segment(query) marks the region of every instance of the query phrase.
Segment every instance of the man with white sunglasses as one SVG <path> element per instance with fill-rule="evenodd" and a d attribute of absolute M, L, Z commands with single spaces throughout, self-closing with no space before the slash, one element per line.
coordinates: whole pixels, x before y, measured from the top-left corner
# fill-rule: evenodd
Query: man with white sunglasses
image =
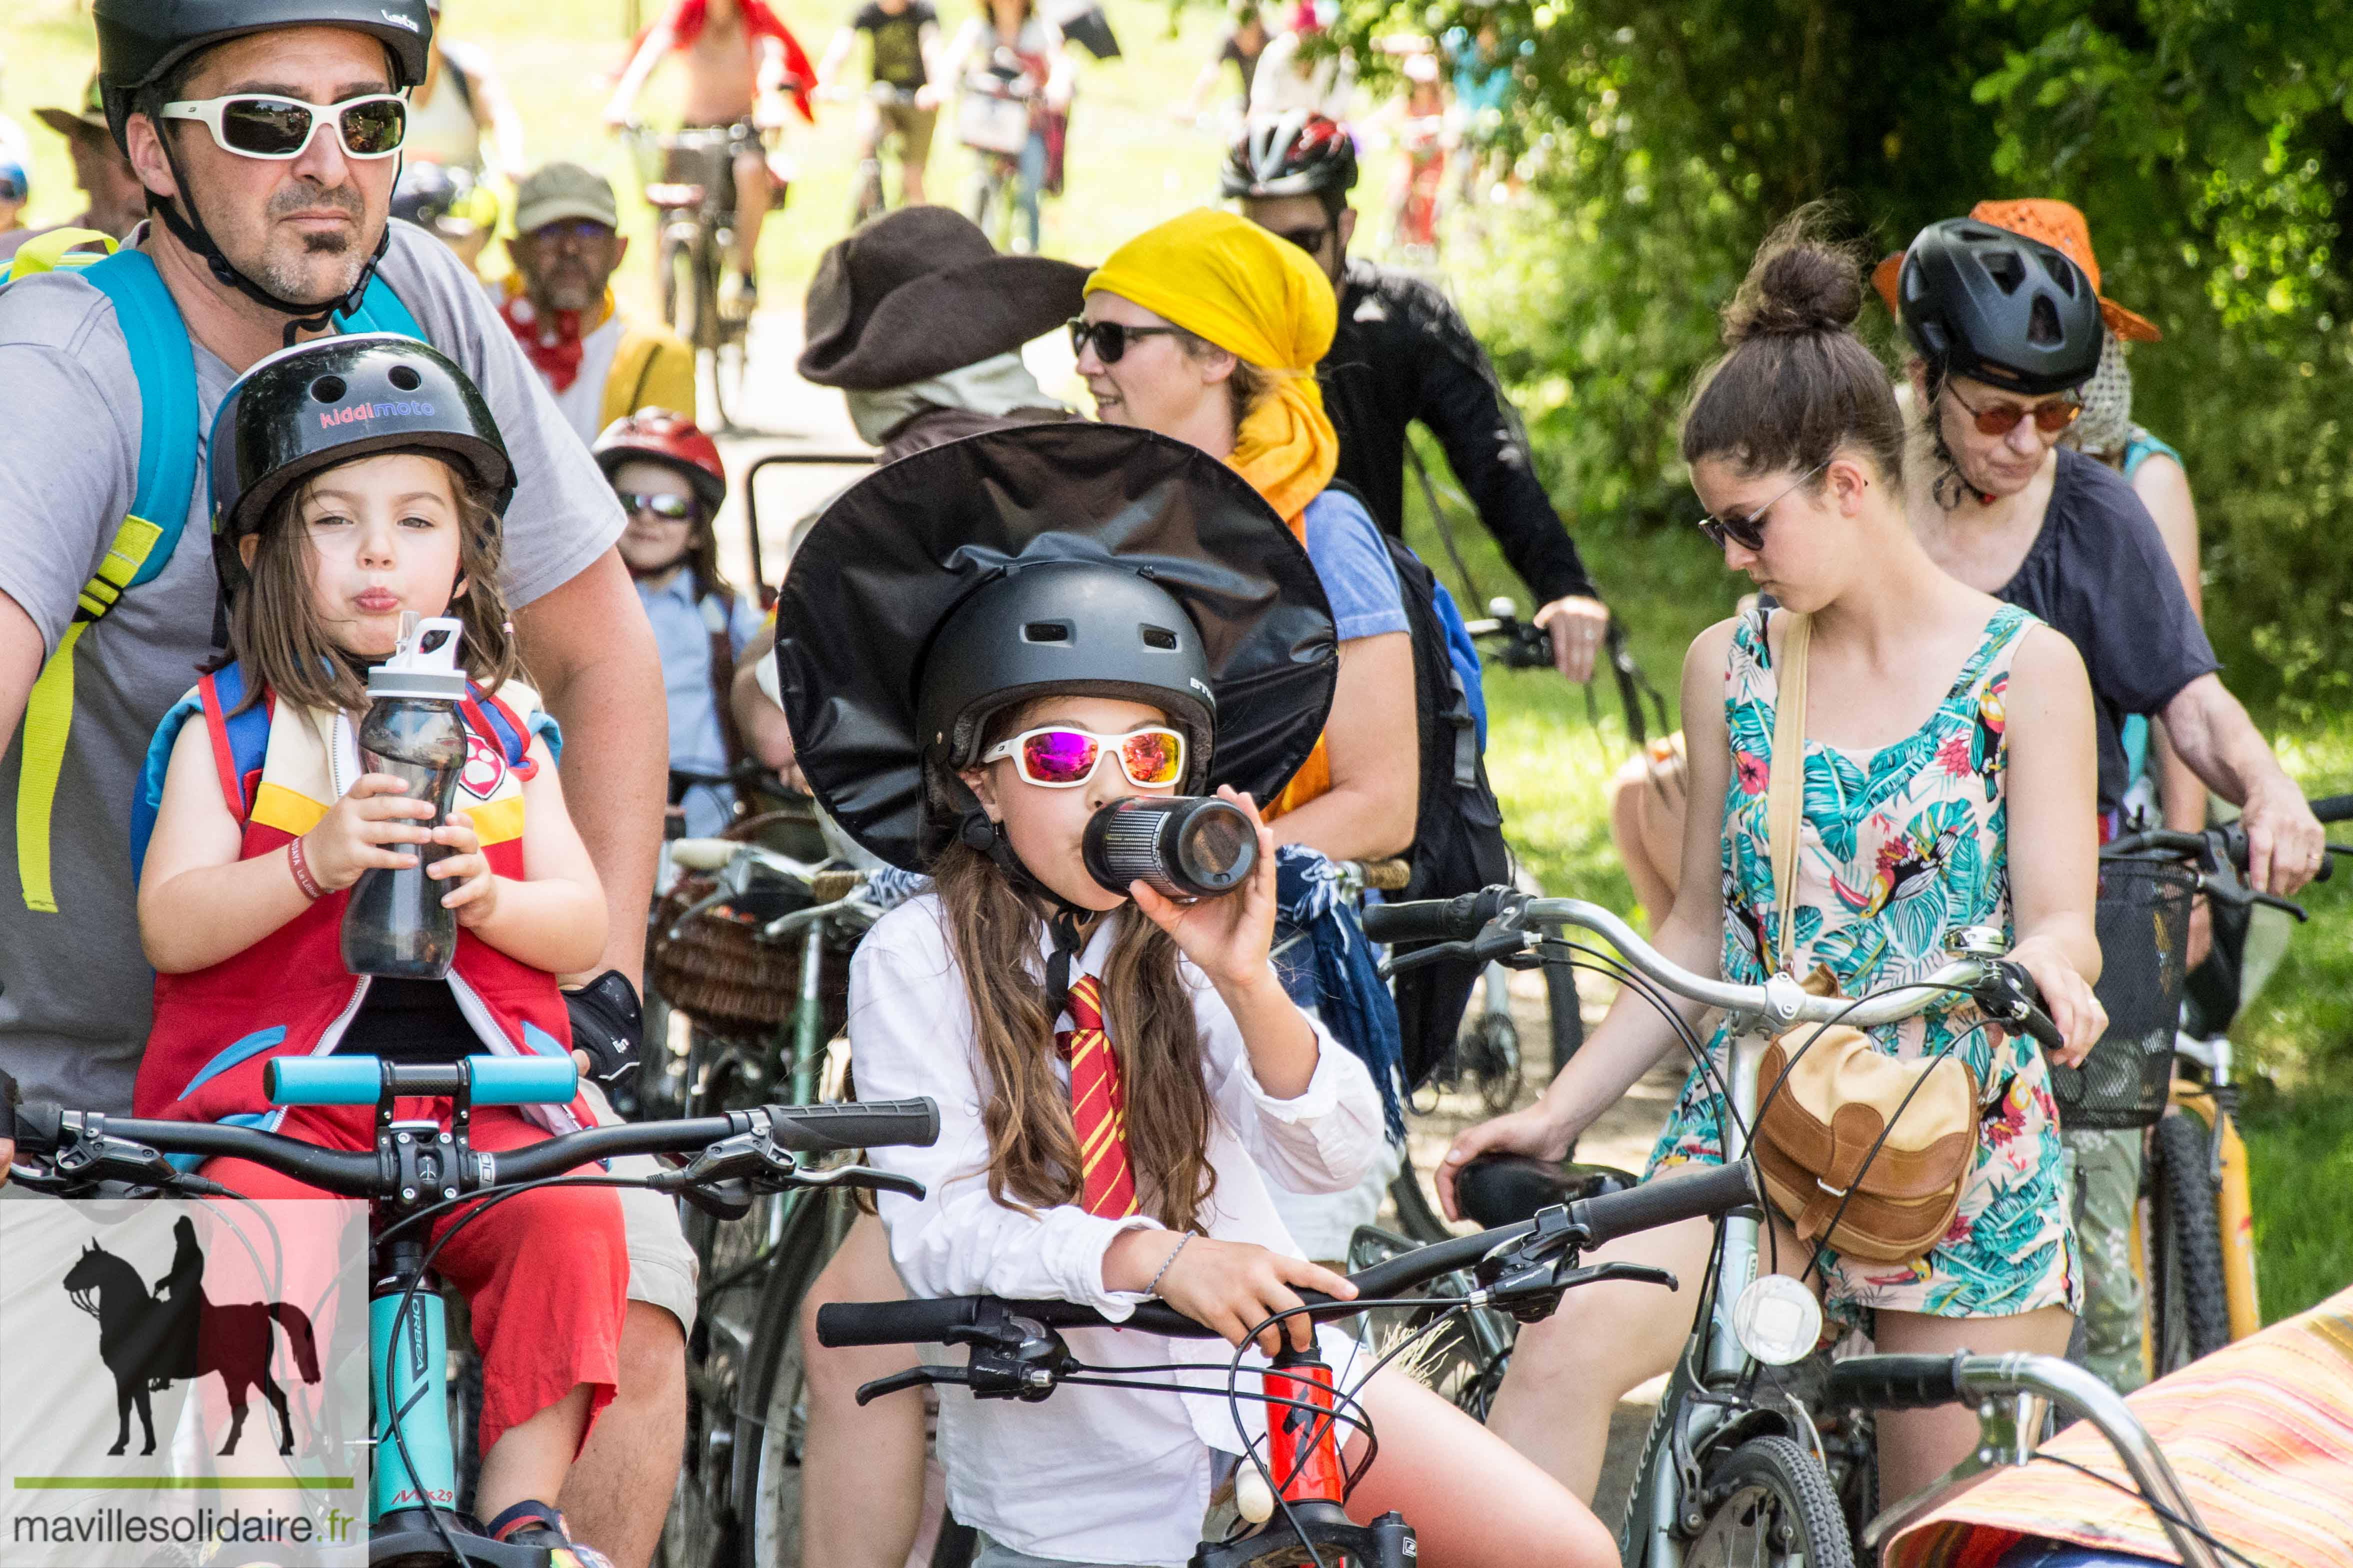
<path fill-rule="evenodd" d="M 0 377 L 13 409 L 0 452 L 0 727 L 16 733 L 0 770 L 0 861 L 20 883 L 0 892 L 0 1063 L 33 1098 L 125 1113 L 147 1033 L 152 980 L 137 940 L 127 836 L 132 795 L 149 737 L 215 645 L 216 607 L 208 510 L 195 480 L 204 436 L 231 380 L 282 346 L 349 325 L 413 332 L 459 363 L 490 403 L 520 475 L 504 525 L 506 584 L 523 654 L 566 736 L 565 790 L 612 906 L 604 1014 L 630 1012 L 666 783 L 662 679 L 647 623 L 614 545 L 625 523 L 607 484 L 472 278 L 430 234 L 387 219 L 407 118 L 404 92 L 422 79 L 430 28 L 427 0 L 96 0 L 105 120 L 143 184 L 151 219 L 114 258 L 24 276 L 0 289 Z M 683 1444 L 683 1331 L 694 1310 L 694 1265 L 669 1204 L 628 1208 L 632 1298 L 622 1346 L 622 1384 L 559 1500 L 577 1532 L 627 1567 L 649 1559 Z M 607 1020 L 602 1032 L 576 1026 L 575 1042 L 634 1049 L 630 1023 Z"/>

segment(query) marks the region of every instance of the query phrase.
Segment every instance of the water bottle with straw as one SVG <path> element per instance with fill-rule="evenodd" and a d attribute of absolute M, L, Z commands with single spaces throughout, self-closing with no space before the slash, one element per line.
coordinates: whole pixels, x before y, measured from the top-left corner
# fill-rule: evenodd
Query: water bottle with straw
<path fill-rule="evenodd" d="M 469 693 L 467 676 L 458 662 L 462 624 L 450 616 L 419 620 L 407 614 L 394 655 L 368 673 L 369 705 L 356 737 L 363 770 L 401 778 L 408 796 L 431 802 L 435 813 L 423 826 L 438 826 L 446 821 L 468 756 L 467 730 L 459 708 Z M 369 868 L 353 888 L 341 931 L 341 954 L 347 970 L 355 975 L 431 980 L 445 979 L 453 961 L 459 930 L 456 912 L 440 902 L 451 885 L 427 878 L 427 868 L 455 852 L 446 844 L 397 846 L 417 857 L 417 866 L 402 868 Z"/>

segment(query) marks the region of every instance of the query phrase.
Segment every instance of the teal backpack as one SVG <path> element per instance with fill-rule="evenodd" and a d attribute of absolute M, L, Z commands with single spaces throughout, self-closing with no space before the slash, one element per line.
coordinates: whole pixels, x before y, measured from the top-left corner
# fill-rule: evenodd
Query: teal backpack
<path fill-rule="evenodd" d="M 50 849 L 50 823 L 73 713 L 75 647 L 83 633 L 112 609 L 124 595 L 159 575 L 177 547 L 197 480 L 199 397 L 190 340 L 175 303 L 149 257 L 94 230 L 63 228 L 26 242 L 0 272 L 0 287 L 38 273 L 69 268 L 110 298 L 121 324 L 139 389 L 142 428 L 135 496 L 96 573 L 80 590 L 72 623 L 47 660 L 26 701 L 16 816 L 19 876 L 26 905 L 36 911 L 57 912 Z M 357 312 L 336 318 L 339 330 L 394 332 L 422 340 L 426 334 L 380 276 L 372 279 Z"/>

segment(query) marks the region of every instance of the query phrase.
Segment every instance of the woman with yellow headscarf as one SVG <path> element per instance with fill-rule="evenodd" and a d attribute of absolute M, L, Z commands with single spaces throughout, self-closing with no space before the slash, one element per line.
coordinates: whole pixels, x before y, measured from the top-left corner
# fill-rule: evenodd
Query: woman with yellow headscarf
<path fill-rule="evenodd" d="M 1330 489 L 1339 446 L 1314 374 L 1336 328 L 1336 300 L 1329 281 L 1304 252 L 1233 214 L 1201 208 L 1156 226 L 1122 247 L 1087 281 L 1085 314 L 1072 328 L 1079 363 L 1104 422 L 1137 426 L 1193 444 L 1229 462 L 1261 492 L 1307 549 L 1331 602 L 1341 647 L 1338 685 L 1324 739 L 1268 815 L 1279 843 L 1302 843 L 1336 860 L 1399 856 L 1411 845 L 1418 804 L 1419 753 L 1412 651 L 1398 579 L 1377 525 L 1352 494 Z"/>

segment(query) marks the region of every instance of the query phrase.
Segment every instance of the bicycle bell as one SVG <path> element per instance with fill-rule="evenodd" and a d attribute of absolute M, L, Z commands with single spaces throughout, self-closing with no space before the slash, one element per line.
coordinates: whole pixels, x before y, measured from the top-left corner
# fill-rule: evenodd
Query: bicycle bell
<path fill-rule="evenodd" d="M 1999 928 L 1983 925 L 1969 925 L 1957 928 L 1948 932 L 1943 940 L 1947 952 L 1956 957 L 1972 957 L 1989 961 L 2006 958 L 2011 945 L 2009 935 Z"/>
<path fill-rule="evenodd" d="M 1772 1273 L 1753 1279 L 1736 1300 L 1732 1315 L 1733 1332 L 1742 1345 L 1757 1360 L 1776 1366 L 1789 1365 L 1807 1358 L 1818 1344 L 1822 1323 L 1821 1307 L 1809 1289 L 1787 1275 Z"/>

